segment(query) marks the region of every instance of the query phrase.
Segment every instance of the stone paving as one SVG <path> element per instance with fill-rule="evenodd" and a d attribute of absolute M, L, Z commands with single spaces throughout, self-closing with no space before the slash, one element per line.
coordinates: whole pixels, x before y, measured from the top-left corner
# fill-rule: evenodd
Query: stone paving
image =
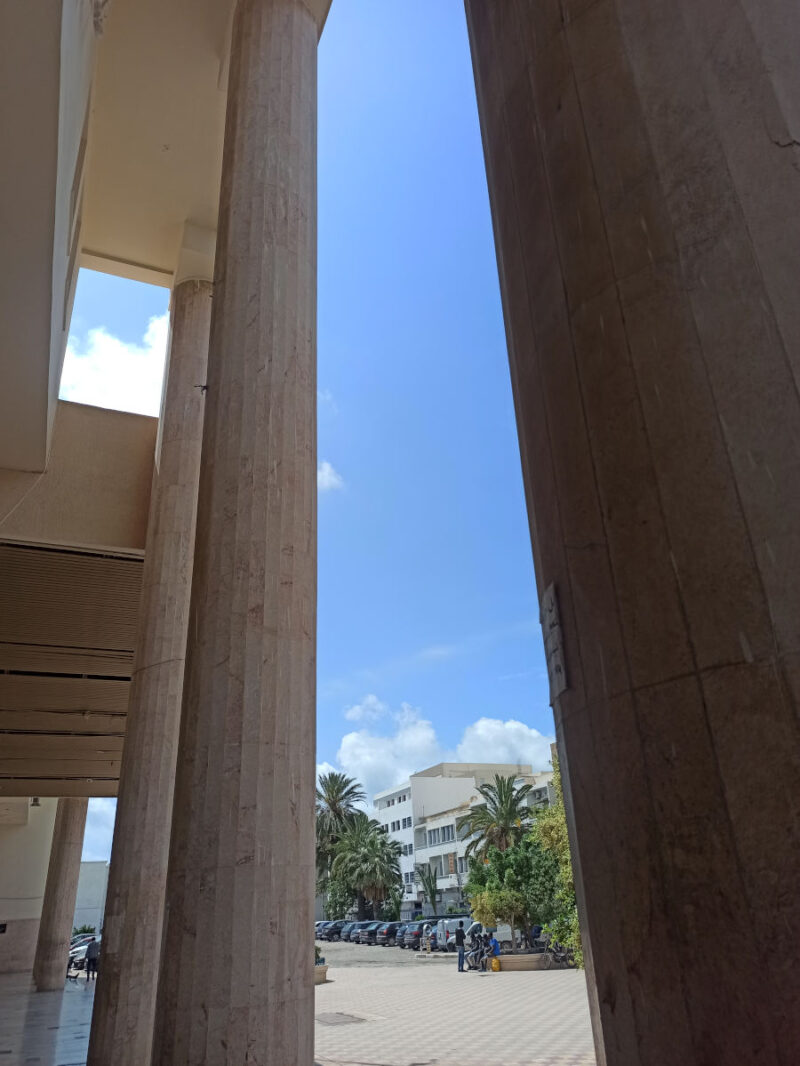
<path fill-rule="evenodd" d="M 596 1066 L 584 974 L 573 970 L 509 973 L 458 973 L 455 959 L 421 960 L 397 949 L 365 948 L 325 944 L 323 950 L 329 965 L 329 982 L 316 989 L 316 1057 L 320 1066 Z"/>
<path fill-rule="evenodd" d="M 522 973 L 458 974 L 454 957 L 423 961 L 397 949 L 365 948 L 327 944 L 322 947 L 330 967 L 328 984 L 316 988 L 316 1058 L 319 1066 L 595 1066 L 584 975 L 572 970 Z M 68 981 L 63 992 L 35 993 L 26 975 L 0 975 L 0 1066 L 81 1066 L 85 1064 L 95 985 Z"/>

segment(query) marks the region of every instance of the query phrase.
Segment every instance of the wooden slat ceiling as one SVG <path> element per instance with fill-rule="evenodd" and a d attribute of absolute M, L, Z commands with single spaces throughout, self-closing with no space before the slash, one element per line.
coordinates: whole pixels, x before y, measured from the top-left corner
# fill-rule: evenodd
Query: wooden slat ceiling
<path fill-rule="evenodd" d="M 141 559 L 92 554 L 87 552 L 0 543 L 0 796 L 107 796 L 116 794 L 123 743 L 141 583 Z"/>

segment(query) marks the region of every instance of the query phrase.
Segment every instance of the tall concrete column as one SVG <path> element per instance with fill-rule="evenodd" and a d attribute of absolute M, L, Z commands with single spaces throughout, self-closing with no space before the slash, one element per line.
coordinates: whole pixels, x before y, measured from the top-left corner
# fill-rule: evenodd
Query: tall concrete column
<path fill-rule="evenodd" d="M 169 352 L 159 433 L 160 449 L 151 498 L 138 633 L 124 747 L 104 923 L 102 956 L 91 1033 L 88 1062 L 95 1065 L 140 1066 L 150 1058 L 161 939 L 191 584 L 204 403 L 201 386 L 205 381 L 213 287 L 208 280 L 191 279 L 178 283 L 172 292 Z"/>
<path fill-rule="evenodd" d="M 240 0 L 234 19 L 220 205 L 194 572 L 182 723 L 167 890 L 167 908 L 153 1062 L 161 1065 L 260 1063 L 311 1066 L 313 1058 L 313 965 L 316 533 L 316 74 L 318 33 L 326 5 L 292 0 Z"/>
<path fill-rule="evenodd" d="M 38 991 L 63 989 L 65 983 L 70 939 L 72 934 L 79 874 L 88 802 L 87 798 L 60 798 L 58 803 L 32 976 Z"/>
<path fill-rule="evenodd" d="M 567 687 L 555 700 L 556 727 L 592 964 L 590 979 L 599 1062 L 614 1066 L 741 1065 L 783 1066 L 800 1061 L 800 971 L 795 963 L 800 933 L 800 304 L 796 296 L 800 265 L 800 71 L 796 59 L 800 14 L 788 0 L 699 3 L 695 0 L 466 0 L 495 231 L 524 475 L 539 591 L 556 586 Z"/>

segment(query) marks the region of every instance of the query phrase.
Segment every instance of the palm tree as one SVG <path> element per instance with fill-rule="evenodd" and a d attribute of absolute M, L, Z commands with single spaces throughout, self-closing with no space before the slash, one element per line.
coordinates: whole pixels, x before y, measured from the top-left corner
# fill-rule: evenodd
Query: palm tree
<path fill-rule="evenodd" d="M 437 916 L 437 889 L 438 871 L 435 865 L 431 863 L 427 866 L 419 865 L 415 866 L 415 875 L 416 879 L 421 885 L 423 894 L 432 907 L 434 916 Z"/>
<path fill-rule="evenodd" d="M 519 842 L 529 829 L 533 821 L 532 810 L 523 802 L 533 788 L 530 784 L 515 786 L 515 776 L 495 775 L 495 782 L 481 785 L 477 789 L 485 802 L 472 808 L 457 820 L 457 830 L 461 834 L 474 836 L 466 850 L 467 855 L 476 854 L 483 859 L 491 845 L 502 851 Z"/>
<path fill-rule="evenodd" d="M 320 880 L 325 881 L 329 875 L 335 847 L 350 821 L 357 811 L 357 804 L 366 801 L 366 794 L 360 784 L 346 774 L 334 771 L 320 775 L 316 792 L 316 823 L 317 869 Z"/>
<path fill-rule="evenodd" d="M 335 848 L 335 854 L 331 868 L 331 875 L 352 886 L 359 895 L 359 918 L 363 913 L 362 897 L 369 899 L 375 906 L 386 898 L 393 886 L 399 884 L 401 878 L 399 860 L 401 849 L 397 842 L 389 838 L 381 825 L 362 812 L 356 812 L 349 820 Z"/>

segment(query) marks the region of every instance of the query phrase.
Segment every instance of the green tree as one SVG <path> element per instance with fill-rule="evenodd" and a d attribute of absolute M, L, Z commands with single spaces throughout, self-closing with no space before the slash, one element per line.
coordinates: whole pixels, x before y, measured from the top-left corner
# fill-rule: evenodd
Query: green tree
<path fill-rule="evenodd" d="M 555 913 L 546 926 L 553 939 L 571 951 L 575 964 L 583 968 L 583 955 L 571 856 L 564 804 L 560 770 L 557 757 L 553 756 L 553 787 L 557 798 L 555 804 L 538 812 L 531 834 L 532 839 L 555 859 L 557 866 L 557 883 L 555 897 Z"/>
<path fill-rule="evenodd" d="M 335 848 L 331 871 L 331 877 L 350 885 L 361 896 L 371 901 L 374 906 L 385 900 L 393 887 L 401 882 L 399 860 L 401 852 L 400 844 L 388 837 L 380 824 L 362 812 L 356 812 L 347 823 Z M 363 899 L 359 898 L 359 918 L 364 912 Z"/>
<path fill-rule="evenodd" d="M 323 884 L 327 881 L 336 845 L 348 824 L 358 809 L 358 804 L 365 801 L 366 794 L 360 784 L 348 775 L 335 771 L 320 775 L 316 791 L 316 840 L 318 877 Z"/>
<path fill-rule="evenodd" d="M 485 920 L 477 914 L 478 907 L 494 914 L 496 919 L 483 924 L 493 924 L 497 921 L 507 922 L 527 934 L 533 924 L 544 925 L 555 917 L 557 911 L 558 865 L 556 858 L 529 835 L 518 843 L 502 851 L 491 846 L 483 862 L 471 860 L 466 892 L 470 899 L 473 913 L 480 922 Z"/>
<path fill-rule="evenodd" d="M 466 855 L 476 854 L 483 859 L 491 846 L 503 851 L 520 841 L 530 828 L 533 818 L 533 811 L 524 801 L 532 790 L 530 783 L 516 786 L 514 775 L 506 777 L 496 774 L 494 783 L 486 783 L 479 786 L 478 790 L 484 802 L 472 808 L 457 820 L 457 829 L 460 835 L 475 836 L 466 849 Z"/>
<path fill-rule="evenodd" d="M 421 886 L 424 897 L 432 907 L 434 916 L 438 916 L 437 903 L 437 892 L 438 870 L 432 863 L 427 866 L 421 865 L 415 866 L 415 878 Z"/>
<path fill-rule="evenodd" d="M 338 878 L 329 877 L 326 884 L 324 908 L 325 916 L 328 920 L 344 919 L 356 901 L 356 892 L 350 884 Z"/>
<path fill-rule="evenodd" d="M 72 936 L 76 936 L 86 934 L 95 934 L 97 929 L 93 926 L 85 924 L 79 927 L 74 927 Z"/>

